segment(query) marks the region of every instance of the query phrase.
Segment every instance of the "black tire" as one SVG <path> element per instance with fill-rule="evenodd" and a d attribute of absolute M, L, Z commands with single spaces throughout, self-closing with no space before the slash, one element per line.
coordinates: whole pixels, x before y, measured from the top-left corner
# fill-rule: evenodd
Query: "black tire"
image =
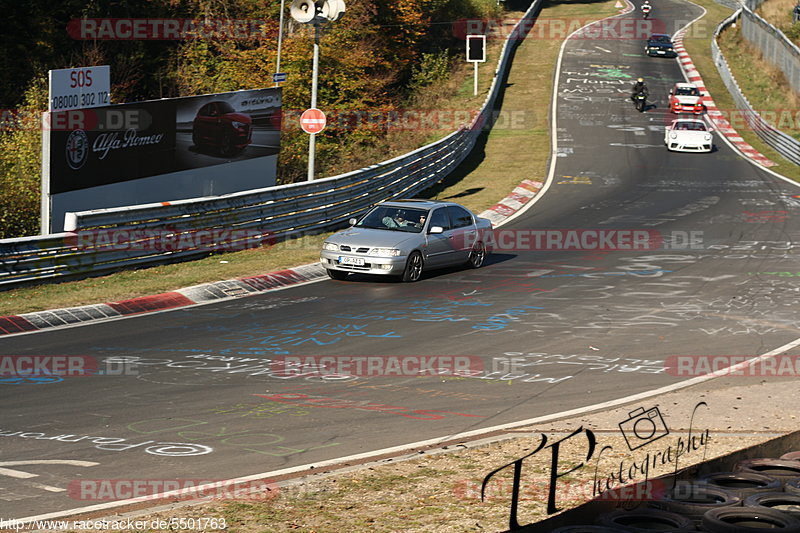
<path fill-rule="evenodd" d="M 738 471 L 754 473 L 765 475 L 785 482 L 787 479 L 800 477 L 800 462 L 796 461 L 767 458 L 757 458 L 744 460 L 739 462 L 735 465 L 734 470 Z"/>
<path fill-rule="evenodd" d="M 785 460 L 789 460 L 800 461 L 800 451 L 793 451 L 783 454 L 780 458 L 780 459 Z"/>
<path fill-rule="evenodd" d="M 672 533 L 679 533 L 696 531 L 693 521 L 678 514 L 657 509 L 642 508 L 628 511 L 616 510 L 599 516 L 596 521 L 597 525 L 608 527 L 620 532 L 639 533 L 647 533 L 657 531 L 668 531 Z"/>
<path fill-rule="evenodd" d="M 758 492 L 765 492 L 780 491 L 782 486 L 781 481 L 775 479 L 761 474 L 742 472 L 716 472 L 700 476 L 697 481 L 706 484 L 727 490 L 736 494 L 743 499 Z"/>
<path fill-rule="evenodd" d="M 679 485 L 665 494 L 661 499 L 650 503 L 653 507 L 682 515 L 693 520 L 696 526 L 700 524 L 703 516 L 709 510 L 731 506 L 740 506 L 743 499 L 734 492 L 705 484 L 689 483 Z"/>
<path fill-rule="evenodd" d="M 230 157 L 236 154 L 237 150 L 233 144 L 233 140 L 230 134 L 226 133 L 221 137 L 220 148 L 220 154 L 226 157 Z"/>
<path fill-rule="evenodd" d="M 602 526 L 592 525 L 573 525 L 571 526 L 564 526 L 551 531 L 551 533 L 618 533 L 618 530 Z"/>
<path fill-rule="evenodd" d="M 773 509 L 800 519 L 800 494 L 794 494 L 786 492 L 765 492 L 752 495 L 746 498 L 744 502 L 744 506 L 751 507 L 763 507 Z"/>
<path fill-rule="evenodd" d="M 348 272 L 338 270 L 330 269 L 326 269 L 329 277 L 335 280 L 337 280 L 341 281 L 346 279 L 348 275 Z"/>
<path fill-rule="evenodd" d="M 728 507 L 709 511 L 704 515 L 702 523 L 703 531 L 710 533 L 752 533 L 761 532 L 767 529 L 781 530 L 785 533 L 800 533 L 800 521 L 788 515 L 778 511 L 761 507 Z"/>
<path fill-rule="evenodd" d="M 786 481 L 784 488 L 784 492 L 788 493 L 800 495 L 800 478 L 797 478 Z"/>
<path fill-rule="evenodd" d="M 471 268 L 476 269 L 480 268 L 483 264 L 485 260 L 487 254 L 485 245 L 481 242 L 477 241 L 473 246 L 469 254 L 467 265 Z"/>
<path fill-rule="evenodd" d="M 414 251 L 409 255 L 406 266 L 401 278 L 403 282 L 415 282 L 419 280 L 422 274 L 424 267 L 422 255 L 419 251 Z"/>
<path fill-rule="evenodd" d="M 196 132 L 193 131 L 192 134 L 192 141 L 194 146 L 199 147 L 200 143 L 199 141 L 199 137 Z"/>

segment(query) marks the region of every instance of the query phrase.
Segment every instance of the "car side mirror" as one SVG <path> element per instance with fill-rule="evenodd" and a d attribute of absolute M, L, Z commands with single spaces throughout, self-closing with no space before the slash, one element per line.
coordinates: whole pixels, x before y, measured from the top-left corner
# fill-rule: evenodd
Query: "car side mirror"
<path fill-rule="evenodd" d="M 444 231 L 443 227 L 439 226 L 432 226 L 429 230 L 430 235 L 431 234 L 442 234 Z"/>
<path fill-rule="evenodd" d="M 714 132 L 715 131 L 714 128 L 708 128 L 709 133 L 710 132 Z"/>
<path fill-rule="evenodd" d="M 357 222 L 357 218 L 353 218 L 355 217 L 348 219 L 348 224 L 349 222 L 350 226 L 354 226 Z"/>

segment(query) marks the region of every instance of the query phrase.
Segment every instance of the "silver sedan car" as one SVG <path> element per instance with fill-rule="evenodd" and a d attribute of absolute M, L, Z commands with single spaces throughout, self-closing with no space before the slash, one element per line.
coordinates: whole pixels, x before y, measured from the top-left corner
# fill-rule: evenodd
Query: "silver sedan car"
<path fill-rule="evenodd" d="M 398 276 L 404 281 L 417 281 L 425 270 L 462 264 L 475 268 L 479 268 L 491 250 L 483 236 L 491 233 L 492 226 L 489 220 L 478 217 L 462 206 L 449 202 L 418 200 L 402 200 L 380 203 L 359 219 L 350 219 L 351 227 L 334 234 L 325 241 L 321 253 L 321 263 L 331 278 L 343 281 L 352 272 L 371 274 Z"/>

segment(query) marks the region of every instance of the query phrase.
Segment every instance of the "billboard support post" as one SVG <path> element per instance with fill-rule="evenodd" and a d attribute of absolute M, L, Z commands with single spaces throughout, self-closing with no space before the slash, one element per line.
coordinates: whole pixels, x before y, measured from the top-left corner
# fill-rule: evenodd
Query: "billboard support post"
<path fill-rule="evenodd" d="M 52 231 L 50 219 L 51 209 L 50 184 L 50 134 L 51 128 L 49 127 L 50 121 L 50 112 L 42 112 L 41 128 L 42 148 L 41 159 L 41 181 L 40 234 L 44 236 L 49 235 Z"/>

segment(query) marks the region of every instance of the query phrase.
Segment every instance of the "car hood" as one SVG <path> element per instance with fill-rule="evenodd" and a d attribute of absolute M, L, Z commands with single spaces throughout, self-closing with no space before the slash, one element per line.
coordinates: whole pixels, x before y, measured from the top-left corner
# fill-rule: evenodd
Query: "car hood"
<path fill-rule="evenodd" d="M 706 135 L 711 133 L 707 131 L 680 130 L 676 130 L 672 132 L 675 133 L 681 138 L 690 139 L 702 139 Z"/>
<path fill-rule="evenodd" d="M 700 96 L 695 96 L 679 95 L 672 97 L 679 103 L 683 105 L 696 105 L 700 99 Z"/>
<path fill-rule="evenodd" d="M 423 233 L 409 233 L 397 231 L 353 227 L 336 233 L 326 240 L 340 245 L 344 244 L 353 247 L 399 247 L 406 242 L 415 239 L 423 239 Z"/>

